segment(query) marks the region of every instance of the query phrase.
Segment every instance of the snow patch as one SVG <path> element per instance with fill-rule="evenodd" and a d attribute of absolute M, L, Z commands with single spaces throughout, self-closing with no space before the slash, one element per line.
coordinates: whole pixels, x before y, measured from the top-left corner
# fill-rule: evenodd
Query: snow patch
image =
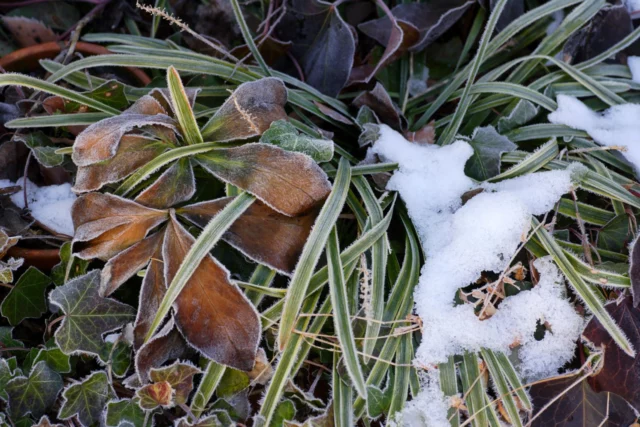
<path fill-rule="evenodd" d="M 614 146 L 625 147 L 626 151 L 620 153 L 634 166 L 636 173 L 640 175 L 640 120 L 640 104 L 634 104 L 630 103 L 614 106 L 600 113 L 594 111 L 576 98 L 568 95 L 558 95 L 557 100 L 558 106 L 557 110 L 548 116 L 549 122 L 557 124 L 562 124 L 577 129 L 585 131 L 598 143 L 605 146 Z M 640 62 L 637 67 L 640 68 Z"/>
<path fill-rule="evenodd" d="M 547 213 L 561 196 L 572 189 L 571 177 L 577 165 L 566 170 L 539 172 L 493 184 L 476 184 L 464 174 L 464 165 L 474 152 L 467 142 L 459 141 L 447 146 L 420 146 L 411 143 L 387 126 L 381 126 L 379 139 L 372 149 L 384 162 L 399 162 L 399 168 L 389 181 L 387 188 L 399 192 L 416 227 L 426 255 L 426 261 L 414 294 L 416 310 L 423 323 L 423 339 L 416 353 L 416 363 L 425 366 L 445 362 L 448 356 L 461 353 L 465 350 L 479 351 L 482 347 L 510 354 L 512 345 L 519 344 L 520 368 L 526 378 L 537 378 L 552 374 L 571 358 L 584 321 L 564 297 L 563 281 L 556 268 L 548 259 L 540 259 L 535 264 L 541 274 L 541 280 L 533 289 L 505 299 L 491 318 L 480 321 L 471 304 L 453 305 L 457 291 L 476 281 L 484 270 L 501 273 L 509 267 L 512 257 L 531 228 L 531 216 Z M 542 341 L 534 341 L 537 321 L 549 323 L 554 333 L 547 333 Z M 461 196 L 472 188 L 485 190 L 462 205 Z"/>
<path fill-rule="evenodd" d="M 421 371 L 421 389 L 420 393 L 407 403 L 401 412 L 396 415 L 394 420 L 389 420 L 388 427 L 411 426 L 444 427 L 449 427 L 450 423 L 447 416 L 447 412 L 450 406 L 450 399 L 441 392 L 438 370 L 434 370 L 425 371 Z"/>
<path fill-rule="evenodd" d="M 39 187 L 29 180 L 26 180 L 27 184 L 27 196 L 28 206 L 32 217 L 46 227 L 58 233 L 73 236 L 74 230 L 71 214 L 71 208 L 76 199 L 76 195 L 71 190 L 71 184 L 51 185 L 52 186 Z M 25 208 L 23 190 L 11 195 L 12 202 L 20 208 Z M 23 186 L 25 181 L 19 181 L 15 183 L 9 180 L 0 180 L 0 188 L 8 187 L 17 185 Z"/>

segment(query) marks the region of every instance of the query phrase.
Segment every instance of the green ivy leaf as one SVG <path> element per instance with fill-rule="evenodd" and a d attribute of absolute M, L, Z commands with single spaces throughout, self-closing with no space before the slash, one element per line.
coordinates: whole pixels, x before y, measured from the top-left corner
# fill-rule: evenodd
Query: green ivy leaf
<path fill-rule="evenodd" d="M 19 135 L 15 137 L 16 140 L 24 143 L 31 151 L 38 162 L 38 163 L 47 168 L 58 166 L 64 162 L 64 155 L 60 154 L 56 154 L 56 150 L 60 147 L 55 146 L 49 138 L 41 130 L 24 135 Z"/>
<path fill-rule="evenodd" d="M 64 402 L 58 414 L 58 418 L 62 420 L 67 420 L 75 416 L 83 426 L 88 427 L 100 420 L 103 411 L 108 401 L 116 396 L 111 386 L 106 372 L 102 371 L 98 371 L 93 373 L 81 382 L 76 382 L 65 389 L 63 393 Z"/>
<path fill-rule="evenodd" d="M 126 374 L 131 364 L 132 354 L 132 347 L 125 340 L 118 340 L 116 343 L 106 342 L 100 355 L 101 360 L 106 363 L 110 362 L 112 371 L 115 376 L 121 378 Z"/>
<path fill-rule="evenodd" d="M 17 418 L 29 414 L 37 418 L 43 415 L 47 409 L 53 405 L 57 398 L 58 394 L 63 387 L 62 377 L 48 366 L 44 361 L 35 364 L 28 377 L 22 376 L 14 378 L 8 382 L 5 389 L 8 396 L 9 407 L 12 418 Z"/>
<path fill-rule="evenodd" d="M 50 368 L 60 373 L 67 373 L 71 372 L 70 356 L 63 353 L 60 349 L 56 347 L 41 349 L 35 358 L 34 363 L 41 361 L 45 361 Z"/>
<path fill-rule="evenodd" d="M 0 400 L 8 401 L 8 395 L 6 391 L 6 387 L 7 383 L 17 376 L 22 375 L 21 371 L 15 367 L 16 358 L 12 358 L 15 366 L 11 366 L 10 362 L 6 359 L 0 358 Z"/>
<path fill-rule="evenodd" d="M 498 132 L 503 133 L 525 124 L 532 120 L 537 115 L 539 111 L 538 107 L 528 100 L 520 100 L 514 109 L 507 117 L 503 117 L 498 120 Z"/>
<path fill-rule="evenodd" d="M 98 292 L 100 281 L 100 270 L 94 270 L 69 282 L 65 285 L 54 289 L 50 294 L 50 302 L 61 308 L 66 315 L 55 335 L 56 343 L 63 353 L 68 354 L 78 351 L 98 355 L 102 353 L 104 347 L 103 334 L 116 329 L 135 319 L 135 311 L 133 307 L 109 298 L 101 297 Z"/>
<path fill-rule="evenodd" d="M 296 409 L 294 404 L 291 400 L 285 399 L 279 403 L 275 410 L 273 418 L 270 425 L 272 427 L 282 427 L 285 421 L 294 419 L 296 413 Z"/>
<path fill-rule="evenodd" d="M 2 326 L 0 329 L 0 347 L 5 349 L 10 348 L 24 348 L 24 344 L 20 341 L 13 339 L 12 334 L 14 328 L 10 327 Z M 2 352 L 5 357 L 13 355 L 13 352 L 6 351 Z"/>
<path fill-rule="evenodd" d="M 391 396 L 381 390 L 377 387 L 373 386 L 367 386 L 367 411 L 370 418 L 375 419 L 382 415 L 387 413 L 390 406 L 391 400 Z"/>
<path fill-rule="evenodd" d="M 599 231 L 597 243 L 599 248 L 615 252 L 620 252 L 625 248 L 631 238 L 629 227 L 629 217 L 625 214 L 614 217 L 611 221 L 610 221 Z"/>
<path fill-rule="evenodd" d="M 176 361 L 175 363 L 166 367 L 154 369 L 151 370 L 150 375 L 151 380 L 156 383 L 164 381 L 168 382 L 175 391 L 174 402 L 179 405 L 185 404 L 193 387 L 193 377 L 203 371 L 191 364 Z"/>
<path fill-rule="evenodd" d="M 10 325 L 16 325 L 26 318 L 38 318 L 47 311 L 45 296 L 46 287 L 51 283 L 51 279 L 34 267 L 29 267 L 22 275 L 6 297 L 0 306 L 0 313 L 9 320 Z"/>
<path fill-rule="evenodd" d="M 334 145 L 332 140 L 316 139 L 300 133 L 292 124 L 285 120 L 277 120 L 272 123 L 269 129 L 264 132 L 260 139 L 260 142 L 276 145 L 286 150 L 303 153 L 308 155 L 314 159 L 317 163 L 330 161 L 333 157 L 334 151 Z"/>
<path fill-rule="evenodd" d="M 139 399 L 137 398 L 130 399 L 112 400 L 107 404 L 106 423 L 107 427 L 119 427 L 124 422 L 130 423 L 134 427 L 143 427 L 145 418 L 145 412 L 139 405 Z"/>
<path fill-rule="evenodd" d="M 501 135 L 491 126 L 476 128 L 469 143 L 475 152 L 465 165 L 465 173 L 470 177 L 480 181 L 486 180 L 500 173 L 501 154 L 515 150 L 517 146 L 507 138 Z"/>
<path fill-rule="evenodd" d="M 60 256 L 61 262 L 52 268 L 51 277 L 56 286 L 63 286 L 66 274 L 69 270 L 69 275 L 68 279 L 72 279 L 86 273 L 89 263 L 90 262 L 74 256 L 72 260 L 71 242 L 65 242 L 60 249 Z M 69 262 L 71 262 L 71 266 L 69 266 Z"/>
<path fill-rule="evenodd" d="M 216 394 L 222 398 L 231 396 L 248 387 L 250 382 L 248 375 L 245 372 L 231 368 L 227 368 L 222 377 L 216 390 Z"/>
<path fill-rule="evenodd" d="M 119 110 L 125 109 L 129 104 L 126 97 L 123 84 L 115 80 L 109 80 L 91 91 L 83 92 L 83 95 L 87 96 L 92 99 L 96 100 Z M 84 106 L 73 101 L 69 101 L 65 100 L 65 112 L 71 113 L 81 111 L 82 107 L 86 110 Z"/>

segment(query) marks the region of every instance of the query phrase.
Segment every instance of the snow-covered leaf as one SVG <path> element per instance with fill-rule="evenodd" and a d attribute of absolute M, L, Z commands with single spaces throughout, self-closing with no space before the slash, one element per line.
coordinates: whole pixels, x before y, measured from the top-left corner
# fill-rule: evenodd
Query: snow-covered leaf
<path fill-rule="evenodd" d="M 57 288 L 51 292 L 49 296 L 51 303 L 61 308 L 65 316 L 55 335 L 56 342 L 61 350 L 66 354 L 81 352 L 100 355 L 104 347 L 103 334 L 118 328 L 134 320 L 135 310 L 130 306 L 108 298 L 101 297 L 98 292 L 100 277 L 99 270 L 94 270 L 69 282 L 63 286 Z"/>
<path fill-rule="evenodd" d="M 333 157 L 333 141 L 321 139 L 312 138 L 299 132 L 292 124 L 285 120 L 279 120 L 272 123 L 269 129 L 262 134 L 260 142 L 276 145 L 288 151 L 299 152 L 306 154 L 313 158 L 318 163 L 330 161 Z"/>
<path fill-rule="evenodd" d="M 242 84 L 236 89 L 201 130 L 203 137 L 209 141 L 227 141 L 245 139 L 260 135 L 267 130 L 273 121 L 284 119 L 287 117 L 284 107 L 287 101 L 287 91 L 282 80 L 274 78 L 264 78 L 259 80 Z"/>
<path fill-rule="evenodd" d="M 113 390 L 106 372 L 102 371 L 98 371 L 93 373 L 80 382 L 76 382 L 66 388 L 63 393 L 64 400 L 57 417 L 63 420 L 67 420 L 75 416 L 83 427 L 89 427 L 101 419 L 106 405 L 109 400 L 115 397 L 115 393 Z"/>
<path fill-rule="evenodd" d="M 286 215 L 295 216 L 308 211 L 324 200 L 332 189 L 324 171 L 308 156 L 298 153 L 290 152 L 269 144 L 255 143 L 257 144 L 247 144 L 234 148 L 215 150 L 196 156 L 196 161 L 207 170 L 221 180 L 230 183 L 251 193 L 274 209 Z"/>
<path fill-rule="evenodd" d="M 474 153 L 465 166 L 465 173 L 469 176 L 480 181 L 484 181 L 500 173 L 501 155 L 514 150 L 518 147 L 507 138 L 499 134 L 491 125 L 487 127 L 479 128 L 475 130 L 469 143 L 473 149 Z"/>
<path fill-rule="evenodd" d="M 56 400 L 59 392 L 63 387 L 63 382 L 61 376 L 53 370 L 43 360 L 34 365 L 28 376 L 21 376 L 14 378 L 6 384 L 5 390 L 8 396 L 8 400 L 11 416 L 17 418 L 29 414 L 37 418 L 43 415 L 47 409 L 51 407 Z"/>
<path fill-rule="evenodd" d="M 26 318 L 38 318 L 47 311 L 45 293 L 47 286 L 51 283 L 51 279 L 34 267 L 29 267 L 23 274 L 2 302 L 0 309 L 2 316 L 6 317 L 11 325 L 16 325 Z"/>

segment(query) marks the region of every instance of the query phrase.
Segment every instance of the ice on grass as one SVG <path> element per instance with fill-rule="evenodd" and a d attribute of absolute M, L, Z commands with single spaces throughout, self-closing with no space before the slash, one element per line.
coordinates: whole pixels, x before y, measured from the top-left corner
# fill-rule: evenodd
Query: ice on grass
<path fill-rule="evenodd" d="M 640 104 L 628 103 L 614 106 L 600 113 L 592 110 L 578 99 L 567 95 L 558 95 L 557 100 L 558 106 L 557 110 L 548 116 L 549 122 L 557 124 L 562 124 L 578 130 L 586 131 L 599 145 L 623 147 L 627 150 L 620 153 L 634 166 L 636 173 L 640 175 L 640 119 Z"/>
<path fill-rule="evenodd" d="M 547 213 L 563 194 L 571 190 L 573 169 L 534 173 L 497 183 L 478 184 L 464 175 L 464 165 L 474 152 L 466 141 L 458 141 L 445 147 L 413 145 L 387 126 L 381 126 L 379 141 L 371 148 L 384 162 L 398 162 L 399 168 L 390 179 L 387 188 L 399 192 L 416 227 L 427 258 L 414 296 L 416 310 L 423 323 L 423 339 L 416 353 L 416 363 L 422 366 L 432 366 L 447 360 L 448 356 L 486 348 L 507 353 L 514 347 L 518 348 L 521 373 L 529 379 L 552 375 L 571 358 L 584 321 L 564 296 L 564 281 L 550 260 L 541 258 L 535 264 L 541 275 L 539 283 L 532 289 L 507 298 L 499 305 L 495 314 L 486 320 L 480 320 L 471 304 L 454 305 L 458 290 L 472 284 L 487 270 L 501 274 L 511 265 L 513 257 L 531 228 L 531 216 Z M 541 341 L 535 341 L 534 334 L 538 322 L 548 324 L 554 333 L 547 333 Z M 461 195 L 476 188 L 484 190 L 462 205 Z"/>
<path fill-rule="evenodd" d="M 57 233 L 73 236 L 74 230 L 71 214 L 71 209 L 73 204 L 76 199 L 76 195 L 71 190 L 71 184 L 64 184 L 39 187 L 29 180 L 26 180 L 27 196 L 28 207 L 32 217 L 45 227 Z M 24 197 L 23 190 L 11 195 L 12 202 L 20 208 L 25 208 Z M 24 186 L 24 181 L 20 180 L 16 183 L 6 179 L 0 181 L 0 188 L 8 187 L 17 185 Z"/>

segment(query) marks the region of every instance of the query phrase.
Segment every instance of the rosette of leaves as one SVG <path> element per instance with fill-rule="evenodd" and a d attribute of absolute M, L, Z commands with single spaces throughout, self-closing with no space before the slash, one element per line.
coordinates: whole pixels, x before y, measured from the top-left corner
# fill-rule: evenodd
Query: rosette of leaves
<path fill-rule="evenodd" d="M 192 198 L 196 189 L 194 168 L 200 168 L 222 181 L 242 190 L 256 198 L 226 230 L 222 238 L 250 258 L 286 274 L 293 270 L 317 214 L 317 207 L 329 194 L 331 187 L 326 175 L 309 155 L 279 147 L 270 139 L 264 142 L 245 142 L 261 135 L 274 121 L 285 119 L 286 89 L 281 80 L 268 78 L 240 85 L 204 126 L 198 126 L 193 109 L 196 90 L 185 90 L 176 71 L 168 68 L 168 89 L 155 90 L 141 98 L 120 115 L 108 118 L 89 126 L 76 139 L 71 157 L 78 167 L 74 190 L 82 194 L 74 204 L 72 213 L 75 230 L 73 253 L 80 259 L 100 259 L 106 262 L 100 278 L 100 297 L 107 297 L 146 266 L 134 328 L 134 348 L 138 350 L 137 367 L 145 366 L 140 379 L 147 382 L 148 364 L 139 361 L 152 351 L 143 347 L 154 345 L 154 340 L 146 341 L 155 330 L 153 324 L 167 291 L 195 241 L 181 220 L 203 227 L 234 201 L 234 196 L 177 207 Z M 251 370 L 262 331 L 256 310 L 231 279 L 228 270 L 208 253 L 197 266 L 173 303 L 173 318 L 176 328 L 189 344 L 214 361 L 243 370 Z M 114 194 L 96 191 L 123 180 Z"/>

